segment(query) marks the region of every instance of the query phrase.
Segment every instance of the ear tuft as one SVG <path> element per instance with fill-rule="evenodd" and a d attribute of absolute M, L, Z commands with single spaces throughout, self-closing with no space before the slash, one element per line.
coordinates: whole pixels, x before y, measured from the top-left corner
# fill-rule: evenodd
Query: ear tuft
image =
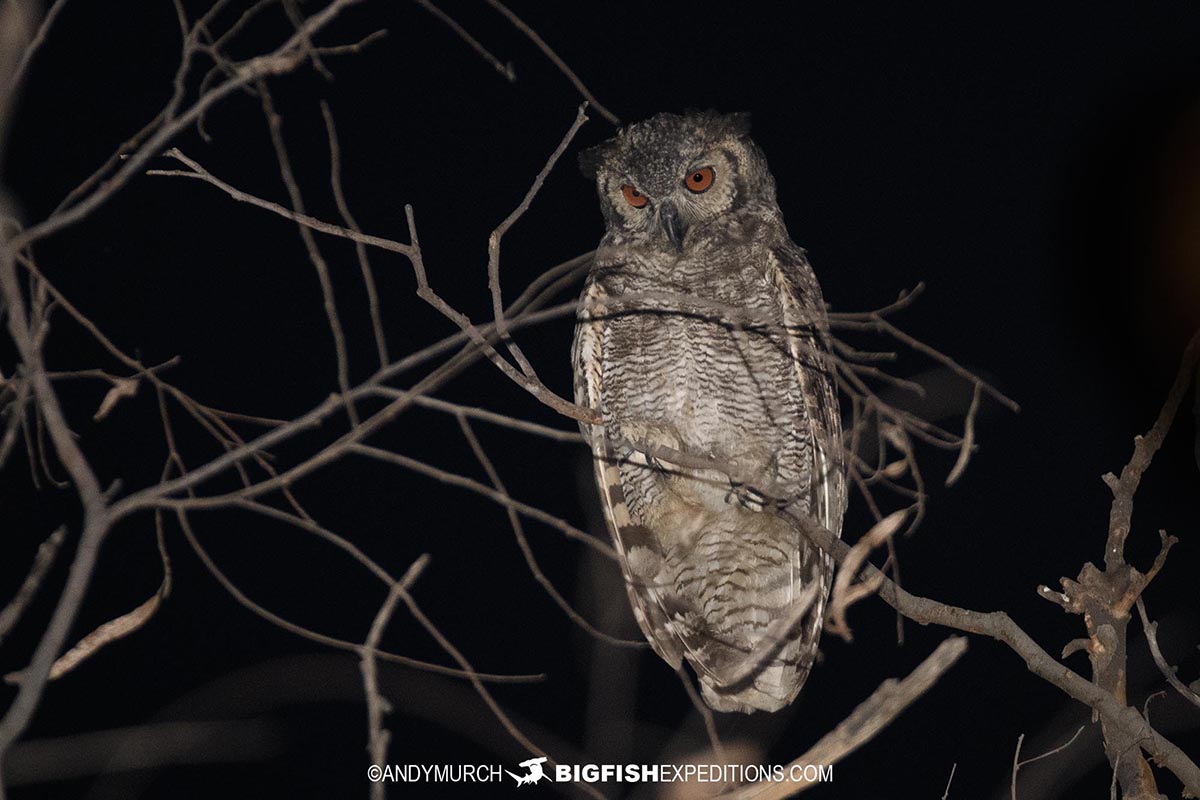
<path fill-rule="evenodd" d="M 731 134 L 735 136 L 745 136 L 749 135 L 751 127 L 751 116 L 750 112 L 736 112 L 725 115 L 725 122 Z"/>
<path fill-rule="evenodd" d="M 582 151 L 578 158 L 579 167 L 584 177 L 592 180 L 596 179 L 597 174 L 602 163 L 608 155 L 611 148 L 611 142 L 605 142 Z"/>

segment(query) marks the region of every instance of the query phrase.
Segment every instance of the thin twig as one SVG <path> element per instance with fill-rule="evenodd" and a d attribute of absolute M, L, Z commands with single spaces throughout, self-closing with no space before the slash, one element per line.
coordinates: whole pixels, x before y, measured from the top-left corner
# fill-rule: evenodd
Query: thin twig
<path fill-rule="evenodd" d="M 272 624 L 301 637 L 319 644 L 353 653 L 359 653 L 362 645 L 328 636 L 309 629 L 278 616 L 246 596 L 215 563 L 196 537 L 184 508 L 176 507 L 176 517 L 189 543 L 206 568 L 230 595 L 241 605 Z M 458 678 L 501 683 L 529 683 L 544 681 L 545 675 L 506 675 L 476 672 L 470 675 L 463 671 L 387 652 L 376 650 L 376 657 L 392 662 L 426 671 Z"/>
<path fill-rule="evenodd" d="M 949 800 L 949 794 L 957 766 L 957 762 L 952 764 L 952 768 L 943 794 L 941 800 Z"/>
<path fill-rule="evenodd" d="M 1136 601 L 1136 606 L 1141 619 L 1145 636 L 1154 660 L 1161 673 L 1171 686 L 1177 690 L 1183 697 L 1194 705 L 1200 708 L 1200 695 L 1193 691 L 1179 679 L 1176 673 L 1176 669 L 1169 664 L 1162 653 L 1157 640 L 1157 622 L 1151 622 L 1145 609 L 1143 599 L 1139 596 Z"/>
<path fill-rule="evenodd" d="M 1097 712 L 1139 742 L 1159 765 L 1171 771 L 1191 793 L 1200 796 L 1200 769 L 1187 754 L 1152 728 L 1139 713 L 1109 693 L 1064 666 L 1044 650 L 1004 612 L 977 612 L 911 594 L 883 576 L 878 593 L 879 597 L 912 620 L 921 624 L 935 624 L 966 632 L 987 636 L 1003 643 L 1022 658 L 1031 672 Z M 850 546 L 812 519 L 782 511 L 815 544 L 840 564 L 848 555 Z M 868 562 L 862 567 L 865 578 L 884 574 Z"/>
<path fill-rule="evenodd" d="M 46 13 L 33 36 L 23 50 L 20 58 L 7 80 L 0 95 L 0 106 L 10 104 L 12 94 L 20 88 L 30 63 L 44 41 L 62 9 L 66 4 L 66 0 L 56 0 Z M 26 11 L 31 10 L 35 3 L 26 3 Z"/>
<path fill-rule="evenodd" d="M 510 525 L 526 563 L 536 581 L 567 616 L 592 637 L 618 647 L 646 648 L 648 644 L 643 640 L 633 641 L 610 635 L 596 628 L 573 608 L 541 570 L 526 536 L 518 513 L 512 505 L 507 505 L 505 509 Z M 492 461 L 479 441 L 465 415 L 457 415 L 460 429 L 480 464 L 484 469 L 494 489 L 507 499 L 511 498 Z"/>
<path fill-rule="evenodd" d="M 346 224 L 353 232 L 361 234 L 361 230 L 352 215 L 344 194 L 341 177 L 341 154 L 336 125 L 329 107 L 325 101 L 321 101 L 320 106 L 326 130 L 330 153 L 330 179 L 331 187 L 339 213 Z M 380 305 L 373 273 L 364 242 L 355 241 L 355 249 L 368 299 L 368 305 L 380 368 L 384 367 L 390 362 L 384 333 Z"/>
<path fill-rule="evenodd" d="M 578 109 L 574 121 L 558 145 L 535 178 L 533 183 L 517 207 L 491 232 L 488 242 L 488 260 L 487 273 L 496 329 L 512 355 L 527 377 L 536 379 L 536 375 L 531 365 L 515 342 L 510 338 L 504 310 L 500 276 L 500 248 L 503 237 L 529 208 L 552 170 L 575 136 L 577 132 L 587 119 L 585 112 L 586 104 L 582 104 Z"/>
<path fill-rule="evenodd" d="M 568 79 L 577 90 L 597 112 L 613 125 L 619 125 L 621 121 L 617 117 L 596 99 L 574 72 L 541 37 L 530 26 L 498 0 L 487 0 L 488 4 L 508 19 L 511 23 L 537 46 L 547 57 Z"/>
<path fill-rule="evenodd" d="M 66 527 L 62 526 L 57 529 L 39 546 L 32 565 L 25 579 L 14 597 L 0 612 L 0 644 L 19 620 L 41 585 L 46 574 L 53 564 L 66 533 Z"/>
<path fill-rule="evenodd" d="M 516 81 L 515 70 L 511 62 L 502 62 L 489 51 L 477 40 L 466 31 L 459 23 L 428 0 L 413 0 L 419 5 L 447 26 L 469 46 L 473 49 L 499 73 L 511 83 Z"/>
<path fill-rule="evenodd" d="M 812 781 L 792 779 L 793 767 L 817 766 L 828 768 L 869 741 L 889 724 L 913 702 L 928 691 L 947 670 L 954 665 L 967 649 L 967 638 L 959 636 L 951 636 L 945 640 L 911 673 L 902 680 L 890 679 L 884 682 L 841 723 L 832 731 L 824 736 L 806 752 L 784 768 L 785 780 L 781 782 L 761 782 L 744 787 L 723 796 L 735 800 L 776 800 L 797 794 L 814 785 Z"/>
<path fill-rule="evenodd" d="M 478 680 L 474 669 L 465 657 L 445 636 L 420 608 L 409 592 L 402 589 L 400 593 L 410 612 L 434 639 L 438 644 L 460 667 L 463 673 L 468 676 L 477 692 L 496 718 L 515 740 L 529 752 L 535 756 L 547 758 L 551 764 L 555 763 L 547 754 L 531 741 L 516 726 L 495 700 L 482 681 Z M 589 784 L 576 782 L 576 786 L 590 796 L 600 800 L 605 800 L 604 795 Z"/>
<path fill-rule="evenodd" d="M 1037 756 L 1021 761 L 1019 757 L 1024 734 L 1019 736 L 1014 754 L 1010 788 L 1011 800 L 1017 800 L 1017 773 L 1021 767 L 1041 760 L 1061 752 L 1075 742 L 1088 725 L 1082 725 L 1069 740 L 1063 744 Z"/>
<path fill-rule="evenodd" d="M 309 228 L 303 225 L 296 226 L 318 278 L 328 325 L 335 347 L 337 383 L 342 394 L 345 409 L 351 424 L 356 426 L 360 420 L 349 396 L 350 385 L 348 355 L 345 336 L 340 319 L 328 266 Z M 282 133 L 283 118 L 277 111 L 265 80 L 259 79 L 256 84 L 273 147 L 276 154 L 280 175 L 286 187 L 294 213 L 305 215 L 305 206 L 299 186 L 294 175 L 289 154 Z M 303 31 L 303 25 L 299 25 L 297 31 Z M 308 45 L 306 38 L 301 41 Z"/>
<path fill-rule="evenodd" d="M 393 586 L 372 623 L 366 640 L 361 650 L 360 663 L 368 712 L 368 750 L 372 764 L 381 765 L 387 763 L 387 750 L 390 734 L 383 726 L 383 716 L 391 707 L 379 692 L 377 673 L 376 652 L 384 631 L 400 599 L 401 592 L 409 591 L 429 562 L 429 554 L 423 554 L 413 562 L 399 581 Z M 386 793 L 383 781 L 371 781 L 371 800 L 384 800 Z"/>

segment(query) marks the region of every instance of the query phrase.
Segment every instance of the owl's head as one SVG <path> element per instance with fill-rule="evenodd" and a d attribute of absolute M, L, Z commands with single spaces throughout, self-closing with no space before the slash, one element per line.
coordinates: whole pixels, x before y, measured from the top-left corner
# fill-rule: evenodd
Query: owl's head
<path fill-rule="evenodd" d="M 596 179 L 602 210 L 610 232 L 614 229 L 635 239 L 683 252 L 691 234 L 739 210 L 775 210 L 775 186 L 761 151 L 749 138 L 749 114 L 742 113 L 724 115 L 711 111 L 677 114 L 663 113 L 621 129 L 615 137 L 580 154 L 580 165 L 585 176 Z"/>

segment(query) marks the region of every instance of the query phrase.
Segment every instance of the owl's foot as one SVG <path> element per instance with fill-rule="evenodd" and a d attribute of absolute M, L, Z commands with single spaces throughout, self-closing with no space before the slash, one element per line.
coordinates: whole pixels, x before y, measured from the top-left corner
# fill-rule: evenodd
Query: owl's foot
<path fill-rule="evenodd" d="M 725 503 L 730 504 L 736 502 L 742 507 L 752 511 L 760 512 L 764 510 L 769 500 L 767 496 L 755 488 L 736 481 L 731 481 L 729 490 L 725 496 Z"/>

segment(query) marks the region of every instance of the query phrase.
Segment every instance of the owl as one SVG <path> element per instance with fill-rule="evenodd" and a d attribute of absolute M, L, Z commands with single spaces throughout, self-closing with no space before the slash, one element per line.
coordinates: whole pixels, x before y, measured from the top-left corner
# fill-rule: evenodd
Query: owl
<path fill-rule="evenodd" d="M 829 361 L 827 322 L 821 292 L 804 251 L 790 240 L 777 203 L 775 184 L 761 149 L 749 138 L 749 115 L 708 112 L 657 115 L 620 130 L 616 137 L 580 155 L 583 174 L 595 180 L 606 228 L 581 298 L 573 346 L 576 402 L 599 412 L 599 423 L 581 425 L 592 452 L 600 498 L 636 620 L 656 653 L 677 670 L 685 658 L 697 674 L 705 703 L 719 711 L 776 711 L 794 701 L 814 661 L 832 574 L 832 561 L 805 538 L 788 515 L 810 517 L 839 535 L 846 502 L 839 409 Z"/>

